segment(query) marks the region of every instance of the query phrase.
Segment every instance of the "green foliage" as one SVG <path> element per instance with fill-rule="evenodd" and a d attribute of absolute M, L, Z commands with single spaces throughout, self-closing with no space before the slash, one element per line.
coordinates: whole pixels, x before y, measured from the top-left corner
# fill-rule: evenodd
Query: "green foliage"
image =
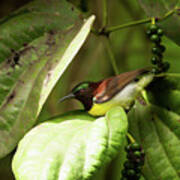
<path fill-rule="evenodd" d="M 84 179 L 92 178 L 97 171 L 99 169 L 109 162 L 118 154 L 119 150 L 124 144 L 128 126 L 126 114 L 121 107 L 116 107 L 108 112 L 105 117 L 101 117 L 96 119 L 86 114 L 80 114 L 78 111 L 77 115 L 69 115 L 57 117 L 48 122 L 43 123 L 39 125 L 26 134 L 24 138 L 20 142 L 15 156 L 13 162 L 13 169 L 16 179 L 21 179 L 25 180 L 34 178 L 35 175 L 37 179 L 44 179 L 44 178 L 52 180 L 59 179 L 65 180 Z"/>
<path fill-rule="evenodd" d="M 52 2 L 44 1 L 40 0 L 32 1 L 32 2 L 21 8 L 5 18 L 1 19 L 0 24 L 0 35 L 1 39 L 0 44 L 0 62 L 4 61 L 7 58 L 12 54 L 12 49 L 18 51 L 22 48 L 24 44 L 27 44 L 42 36 L 46 33 L 51 32 L 61 31 L 63 33 L 72 27 L 75 23 L 79 23 L 77 22 L 83 20 L 79 18 L 79 13 L 73 6 L 69 4 L 64 0 L 60 1 L 56 0 Z"/>
<path fill-rule="evenodd" d="M 179 121 L 180 117 L 179 110 L 180 99 L 174 93 L 178 94 L 180 86 L 179 85 L 180 76 L 173 74 L 169 74 L 164 77 L 157 79 L 150 87 L 150 96 L 151 104 L 142 105 L 138 103 L 134 107 L 129 114 L 130 131 L 134 136 L 142 145 L 145 151 L 146 157 L 145 166 L 143 172 L 145 179 L 150 180 L 162 179 L 164 180 L 175 179 L 179 179 L 180 177 L 180 125 Z"/>
<path fill-rule="evenodd" d="M 22 136 L 34 125 L 43 105 L 52 89 L 71 61 L 78 51 L 85 40 L 90 30 L 91 25 L 94 19 L 94 15 L 85 22 L 81 19 L 76 11 L 71 10 L 72 6 L 64 1 L 54 1 L 54 3 L 50 3 L 46 2 L 41 5 L 41 1 L 35 1 L 35 3 L 30 4 L 24 8 L 26 9 L 30 9 L 30 12 L 24 14 L 19 11 L 13 16 L 7 18 L 1 22 L 1 29 L 3 37 L 7 40 L 0 43 L 7 48 L 2 48 L 3 52 L 0 54 L 4 54 L 8 55 L 9 50 L 13 48 L 11 52 L 11 56 L 7 58 L 3 56 L 3 61 L 0 65 L 0 142 L 0 157 L 3 157 L 13 150 Z M 20 40 L 15 42 L 16 46 L 12 43 L 6 44 L 6 46 L 2 43 L 14 42 L 16 38 Z M 24 24 L 19 23 L 15 28 L 10 28 L 18 21 Z M 50 4 L 52 8 L 48 8 Z M 27 37 L 31 37 L 27 41 Z M 21 45 L 25 43 L 25 47 Z M 50 22 L 48 18 L 52 19 Z M 28 17 L 28 21 L 25 21 Z"/>
<path fill-rule="evenodd" d="M 13 160 L 13 171 L 16 179 L 23 180 L 36 178 L 40 180 L 48 179 L 55 180 L 59 178 L 64 179 L 120 180 L 124 163 L 127 159 L 124 148 L 127 143 L 125 139 L 128 129 L 145 150 L 145 163 L 141 180 L 155 180 L 160 179 L 167 180 L 180 178 L 180 139 L 180 116 L 180 75 L 173 73 L 158 75 L 149 87 L 145 96 L 146 102 L 141 100 L 136 103 L 128 114 L 129 122 L 128 124 L 126 114 L 120 106 L 108 111 L 105 116 L 96 119 L 83 111 L 74 111 L 46 120 L 50 117 L 79 106 L 72 101 L 60 105 L 57 100 L 70 90 L 77 83 L 88 80 L 97 81 L 113 75 L 113 68 L 118 72 L 122 72 L 149 66 L 151 57 L 150 44 L 145 36 L 144 26 L 132 26 L 151 22 L 152 17 L 159 18 L 157 23 L 164 33 L 158 32 L 170 38 L 172 42 L 163 37 L 163 44 L 167 47 L 163 58 L 171 63 L 171 72 L 179 73 L 180 60 L 178 61 L 180 53 L 173 41 L 180 46 L 180 37 L 179 33 L 180 25 L 178 9 L 180 0 L 141 0 L 137 1 L 125 0 L 103 2 L 95 0 L 90 1 L 82 0 L 51 0 L 35 0 L 0 20 L 0 159 L 0 177 L 12 180 L 10 165 L 14 152 L 10 153 L 20 141 Z M 96 14 L 97 20 L 93 32 L 69 68 L 65 71 L 81 47 L 90 31 L 94 20 L 94 16 L 85 19 L 85 15 L 80 10 L 89 14 Z M 109 35 L 103 32 L 119 24 L 115 30 L 125 29 L 121 31 L 111 31 Z M 143 8 L 147 15 L 148 19 L 141 19 L 145 16 L 139 5 Z M 31 129 L 31 128 L 41 121 L 47 121 Z M 157 66 L 157 58 L 151 61 Z M 75 4 L 80 9 L 77 10 L 71 3 Z"/>
<path fill-rule="evenodd" d="M 160 18 L 172 12 L 173 11 L 175 11 L 173 15 L 168 17 L 163 21 L 159 23 L 159 26 L 163 29 L 164 29 L 166 35 L 176 43 L 179 45 L 180 45 L 179 29 L 180 29 L 180 16 L 178 11 L 179 5 L 179 0 L 172 0 L 168 1 L 160 0 L 139 0 L 139 2 L 142 7 L 148 16 L 153 17 Z"/>
<path fill-rule="evenodd" d="M 169 11 L 174 9 L 174 6 L 175 8 L 179 1 L 180 0 L 163 1 L 165 0 L 138 0 L 140 4 L 145 11 L 148 15 L 148 16 L 152 17 L 156 17 L 163 16 Z"/>

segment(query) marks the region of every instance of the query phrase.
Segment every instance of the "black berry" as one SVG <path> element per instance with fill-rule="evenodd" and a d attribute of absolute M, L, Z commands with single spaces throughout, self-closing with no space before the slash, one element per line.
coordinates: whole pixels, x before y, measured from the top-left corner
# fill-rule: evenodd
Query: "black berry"
<path fill-rule="evenodd" d="M 150 39 L 152 42 L 159 43 L 160 41 L 160 39 L 158 35 L 156 34 L 152 34 L 154 35 L 151 35 Z"/>
<path fill-rule="evenodd" d="M 165 46 L 164 45 L 160 45 L 159 47 L 162 53 L 166 50 Z"/>
<path fill-rule="evenodd" d="M 144 164 L 144 152 L 141 146 L 136 142 L 129 144 L 125 149 L 127 152 L 127 159 L 124 164 L 124 168 L 122 172 L 122 176 L 121 180 L 125 180 L 123 179 L 130 180 L 139 180 L 141 175 L 142 167 Z"/>
<path fill-rule="evenodd" d="M 133 169 L 134 166 L 132 162 L 131 164 L 131 162 L 127 160 L 124 164 L 124 167 L 127 169 Z"/>
<path fill-rule="evenodd" d="M 170 65 L 168 62 L 163 63 L 163 53 L 164 53 L 166 49 L 164 45 L 161 44 L 161 37 L 162 37 L 164 33 L 163 29 L 159 28 L 156 24 L 151 24 L 148 29 L 146 33 L 148 34 L 148 36 L 153 43 L 154 43 L 154 47 L 152 47 L 152 51 L 153 55 L 151 59 L 151 63 L 157 66 L 152 69 L 152 73 L 157 74 L 162 73 L 160 72 L 165 72 L 169 69 Z"/>
<path fill-rule="evenodd" d="M 152 68 L 151 72 L 152 70 L 152 73 L 156 74 L 160 73 L 160 70 L 159 69 L 154 67 L 155 68 Z"/>
<path fill-rule="evenodd" d="M 157 46 L 152 48 L 152 53 L 156 54 L 158 54 L 156 55 L 161 54 L 161 48 Z"/>
<path fill-rule="evenodd" d="M 159 62 L 159 58 L 157 56 L 153 56 L 151 59 L 151 63 L 155 65 L 156 64 Z"/>
<path fill-rule="evenodd" d="M 149 38 L 152 34 L 151 30 L 147 30 L 146 33 L 146 34 Z"/>
<path fill-rule="evenodd" d="M 161 53 L 157 54 L 157 55 L 160 60 L 162 60 L 163 56 L 163 55 L 164 54 Z"/>
<path fill-rule="evenodd" d="M 132 169 L 130 169 L 127 171 L 127 175 L 131 177 L 135 175 L 137 173 Z"/>
<path fill-rule="evenodd" d="M 142 159 L 137 159 L 137 160 L 136 164 L 137 162 L 139 167 L 140 165 L 140 167 L 144 165 L 144 159 L 140 158 Z"/>
<path fill-rule="evenodd" d="M 137 166 L 135 170 L 137 173 L 140 173 L 142 169 L 142 167 L 141 166 Z"/>
<path fill-rule="evenodd" d="M 157 34 L 160 36 L 162 36 L 164 33 L 162 29 L 158 28 L 157 30 Z"/>
<path fill-rule="evenodd" d="M 162 66 L 162 69 L 164 72 L 169 71 L 167 70 L 171 67 L 170 66 L 169 62 L 164 62 Z"/>
<path fill-rule="evenodd" d="M 129 152 L 131 148 L 130 144 L 129 146 L 128 144 L 125 148 L 126 152 Z"/>
<path fill-rule="evenodd" d="M 134 142 L 131 146 L 133 151 L 134 150 L 140 150 L 141 148 L 139 144 L 135 142 L 135 144 Z"/>

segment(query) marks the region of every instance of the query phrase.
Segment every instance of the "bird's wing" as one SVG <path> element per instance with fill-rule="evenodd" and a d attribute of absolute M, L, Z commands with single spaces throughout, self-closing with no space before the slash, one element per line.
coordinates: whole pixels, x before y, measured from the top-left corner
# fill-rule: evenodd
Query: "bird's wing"
<path fill-rule="evenodd" d="M 147 72 L 149 71 L 145 69 L 139 69 L 137 70 L 128 72 L 120 74 L 120 75 L 109 78 L 103 81 L 102 82 L 96 90 L 94 94 L 95 98 L 95 102 L 97 103 L 101 103 L 105 102 L 109 100 L 121 90 L 128 84 L 132 81 L 136 79 L 137 76 Z"/>

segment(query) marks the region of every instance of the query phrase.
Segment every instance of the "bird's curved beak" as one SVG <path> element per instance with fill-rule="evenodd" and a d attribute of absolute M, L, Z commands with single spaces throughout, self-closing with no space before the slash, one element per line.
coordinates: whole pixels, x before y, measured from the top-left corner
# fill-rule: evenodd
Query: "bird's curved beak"
<path fill-rule="evenodd" d="M 72 93 L 69 94 L 61 98 L 58 102 L 59 103 L 60 103 L 66 100 L 66 99 L 70 99 L 75 97 L 76 96 Z"/>

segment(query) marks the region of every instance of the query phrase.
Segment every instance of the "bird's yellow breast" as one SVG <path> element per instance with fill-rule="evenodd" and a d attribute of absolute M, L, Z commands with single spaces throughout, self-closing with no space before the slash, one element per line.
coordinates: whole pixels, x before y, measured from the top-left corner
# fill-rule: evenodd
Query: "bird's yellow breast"
<path fill-rule="evenodd" d="M 101 104 L 98 104 L 94 103 L 91 108 L 88 112 L 90 114 L 94 116 L 101 116 L 105 115 L 107 111 L 108 111 L 113 107 L 117 106 L 118 104 L 119 103 L 114 103 L 111 101 L 106 102 Z"/>

